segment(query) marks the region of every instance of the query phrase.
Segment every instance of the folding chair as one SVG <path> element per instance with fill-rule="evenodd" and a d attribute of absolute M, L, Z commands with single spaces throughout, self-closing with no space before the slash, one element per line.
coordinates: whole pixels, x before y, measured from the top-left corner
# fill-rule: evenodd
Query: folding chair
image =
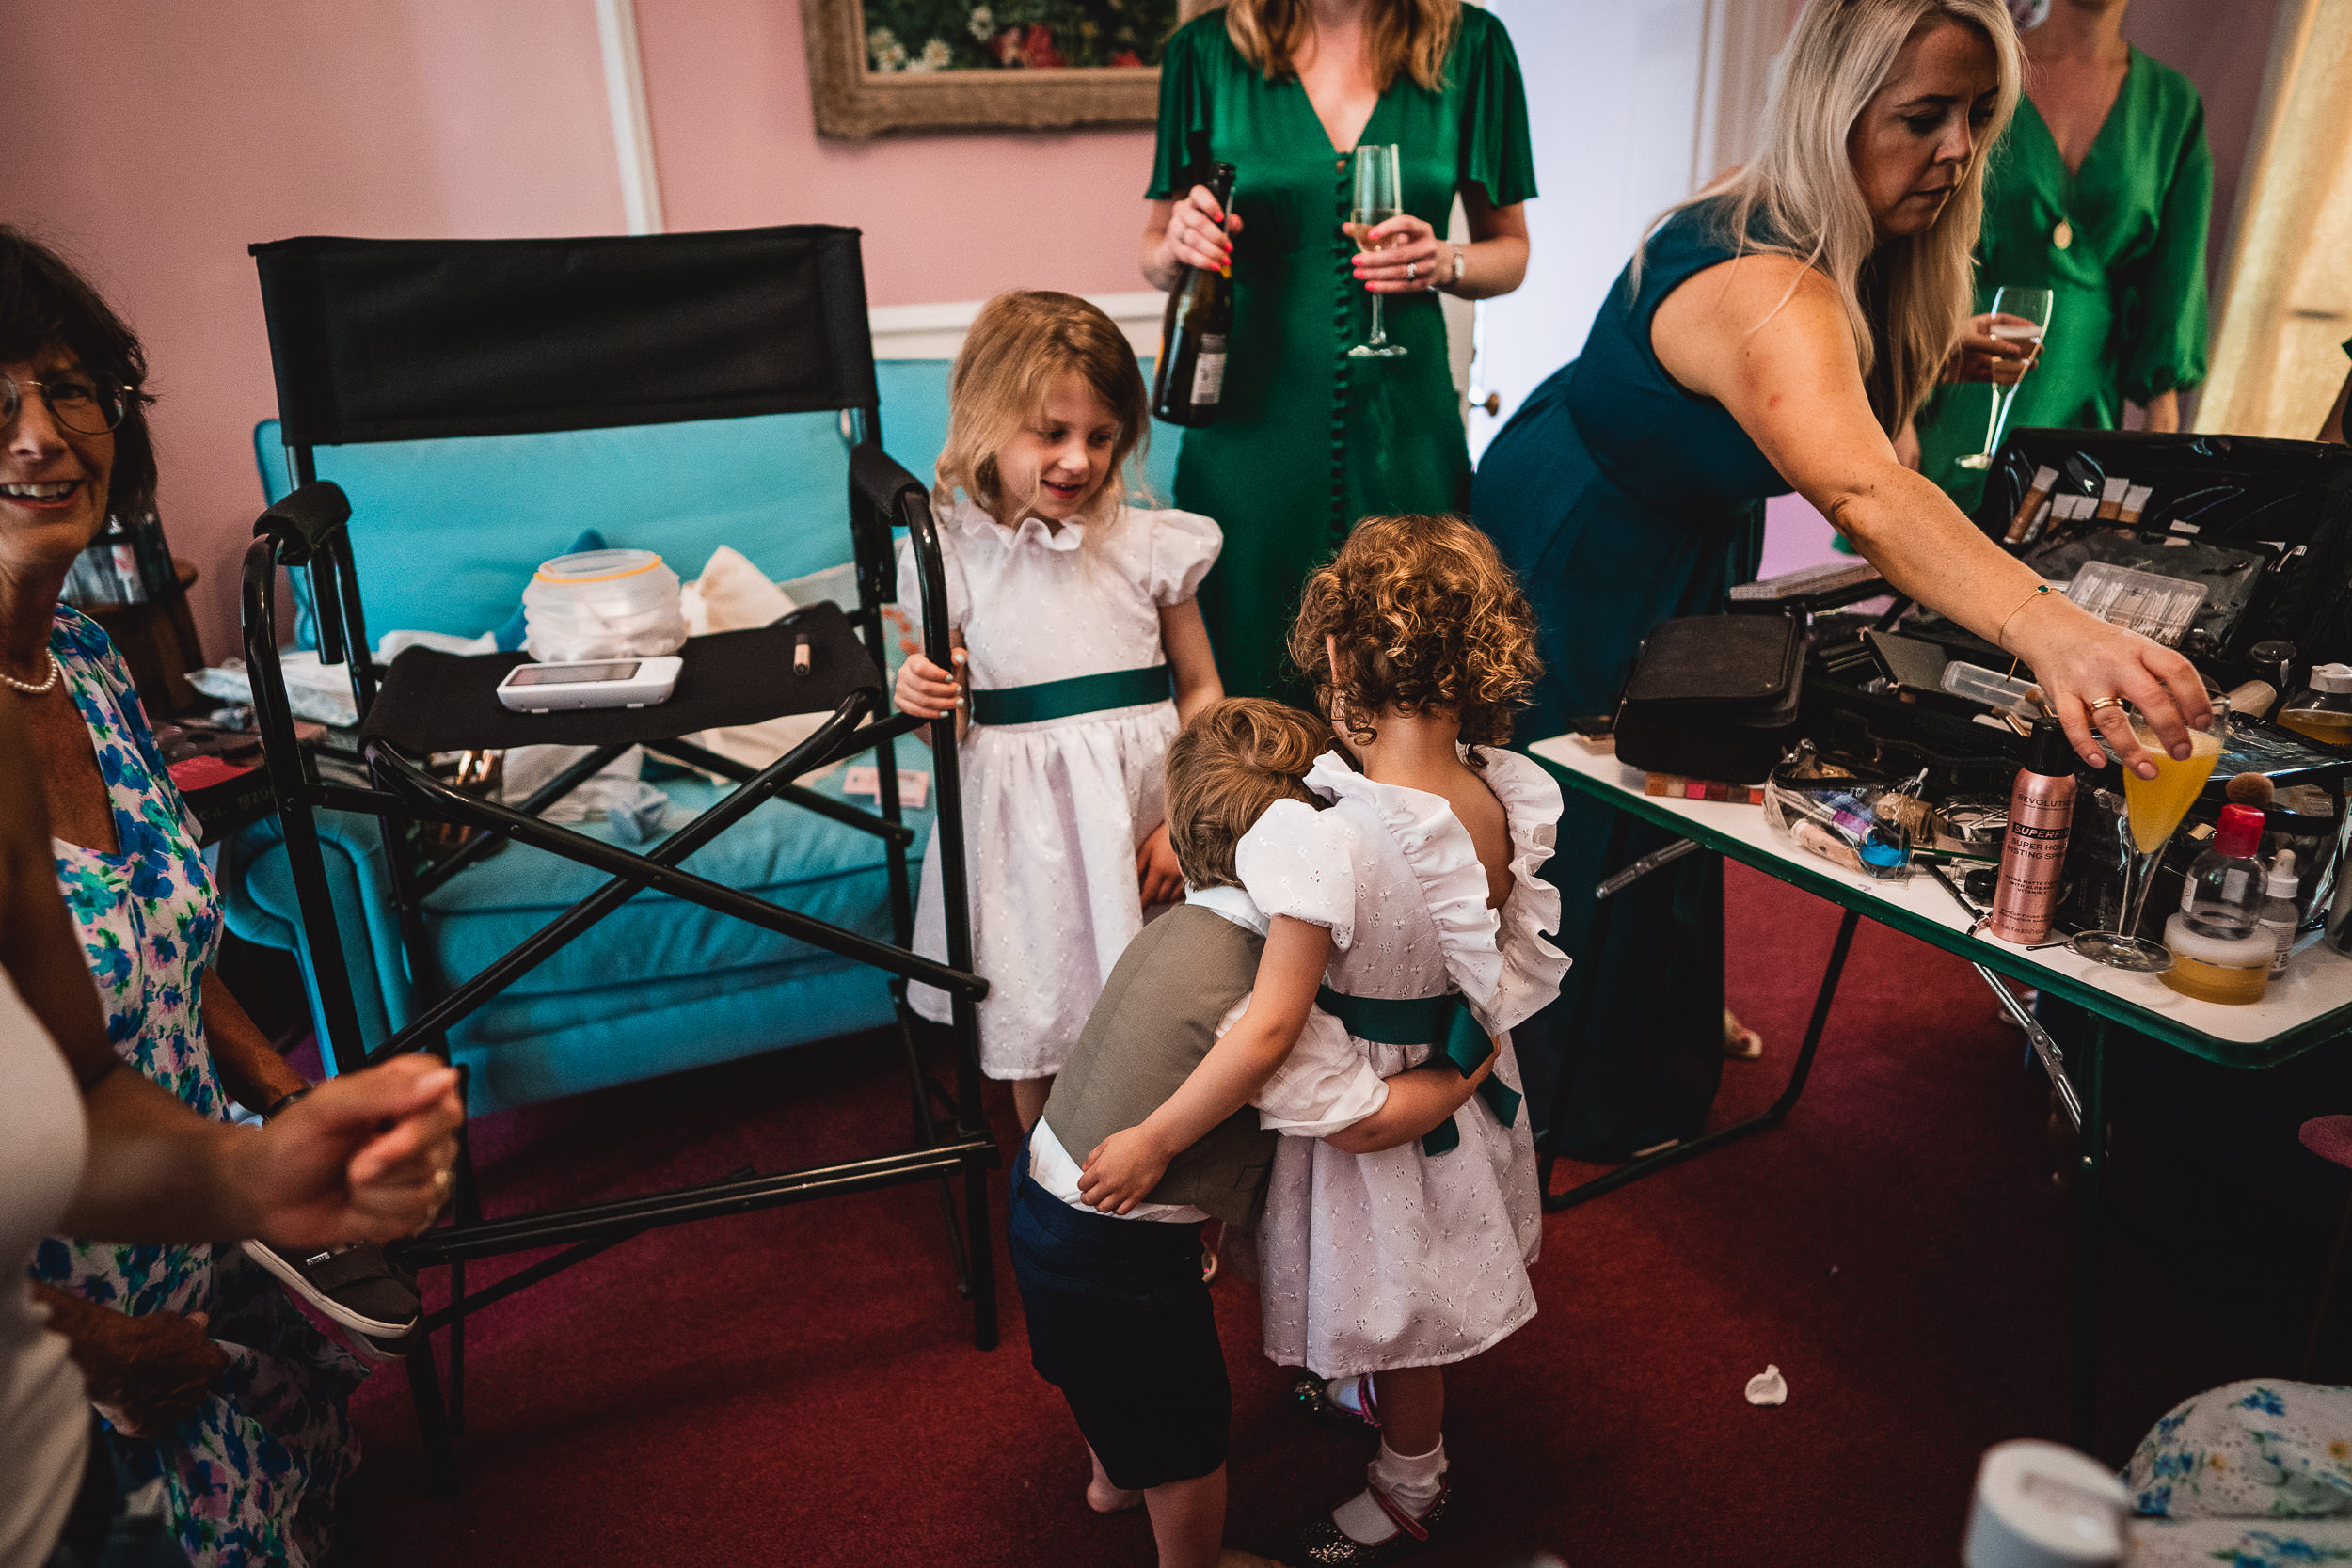
<path fill-rule="evenodd" d="M 856 230 L 804 226 L 674 236 L 456 242 L 302 238 L 256 246 L 293 490 L 258 519 L 243 578 L 246 651 L 328 1058 L 339 1071 L 415 1050 L 449 1056 L 448 1029 L 644 889 L 704 907 L 888 973 L 913 1097 L 914 1147 L 900 1152 L 492 1220 L 485 1219 L 470 1159 L 460 1164 L 450 1222 L 394 1249 L 406 1266 L 450 1268 L 450 1306 L 430 1315 L 406 1365 L 436 1493 L 454 1492 L 467 1314 L 651 1227 L 906 1182 L 940 1180 L 953 1260 L 981 1349 L 997 1338 L 986 1176 L 997 1153 L 981 1111 L 968 911 L 952 720 L 938 721 L 932 755 L 947 928 L 947 962 L 917 956 L 893 742 L 923 722 L 887 710 L 882 605 L 895 597 L 894 523 L 913 537 L 927 652 L 947 662 L 946 598 L 925 487 L 883 451 Z M 857 609 L 818 602 L 767 627 L 689 639 L 674 697 L 651 708 L 532 714 L 507 711 L 494 691 L 522 653 L 459 656 L 410 647 L 381 673 L 372 664 L 343 491 L 317 478 L 313 448 L 836 411 L 845 443 Z M 886 841 L 893 942 L 882 942 L 685 871 L 687 857 L 771 798 L 819 813 Z M 602 885 L 470 977 L 444 984 L 426 928 L 425 896 L 510 838 L 607 873 Z M 361 813 L 382 821 L 404 944 L 422 1010 L 372 1051 L 361 1038 L 314 813 Z M 735 783 L 732 792 L 642 855 L 545 819 L 541 814 L 633 745 Z M 348 662 L 368 787 L 326 779 L 296 741 L 277 641 L 279 567 L 304 582 L 324 662 Z M 429 770 L 434 753 L 544 743 L 594 749 L 516 807 L 462 794 Z M 771 766 L 755 770 L 678 737 L 709 729 L 821 712 L 821 727 Z M 953 1097 L 927 1070 L 904 990 L 913 977 L 952 997 Z M 794 782 L 858 752 L 876 761 L 878 812 L 869 813 Z M 469 1295 L 468 1260 L 554 1246 L 564 1249 Z M 469 830 L 456 847 L 436 851 L 420 830 L 437 823 Z M 430 1336 L 449 1331 L 446 1401 Z M 795 645 L 805 641 L 814 657 L 795 674 Z M 949 1184 L 963 1181 L 961 1226 Z"/>

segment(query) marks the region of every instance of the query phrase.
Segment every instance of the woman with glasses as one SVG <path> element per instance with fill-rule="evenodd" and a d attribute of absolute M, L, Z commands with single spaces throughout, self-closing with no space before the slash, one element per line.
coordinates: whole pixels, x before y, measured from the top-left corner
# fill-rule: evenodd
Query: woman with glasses
<path fill-rule="evenodd" d="M 111 514 L 137 515 L 151 503 L 156 480 L 139 343 L 100 296 L 58 257 L 15 230 L 0 226 L 0 702 L 28 736 L 43 789 L 55 868 L 119 1056 L 202 1116 L 226 1121 L 232 1102 L 268 1117 L 285 1110 L 310 1086 L 276 1052 L 212 970 L 222 925 L 217 893 L 125 668 L 97 625 L 58 600 L 65 576 Z M 417 1298 L 373 1251 L 278 1253 L 264 1246 L 122 1245 L 52 1237 L 36 1253 L 37 1286 L 104 1404 L 118 1455 L 139 1480 L 160 1477 L 181 1543 L 196 1565 L 316 1561 L 326 1554 L 337 1486 L 358 1459 L 345 1403 L 367 1369 L 300 1312 L 263 1266 L 306 1281 L 305 1268 L 346 1276 L 344 1294 L 373 1309 L 353 1314 L 396 1336 L 414 1326 Z M 342 1321 L 352 1308 L 304 1293 Z"/>

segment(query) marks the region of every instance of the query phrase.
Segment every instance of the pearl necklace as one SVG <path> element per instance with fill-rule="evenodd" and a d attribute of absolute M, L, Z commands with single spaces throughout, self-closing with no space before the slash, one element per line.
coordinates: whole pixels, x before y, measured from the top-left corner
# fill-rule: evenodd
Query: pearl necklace
<path fill-rule="evenodd" d="M 44 650 L 48 659 L 49 669 L 46 678 L 38 683 L 24 682 L 0 672 L 0 681 L 18 692 L 31 696 L 44 695 L 56 687 L 61 675 L 61 667 L 53 650 Z"/>

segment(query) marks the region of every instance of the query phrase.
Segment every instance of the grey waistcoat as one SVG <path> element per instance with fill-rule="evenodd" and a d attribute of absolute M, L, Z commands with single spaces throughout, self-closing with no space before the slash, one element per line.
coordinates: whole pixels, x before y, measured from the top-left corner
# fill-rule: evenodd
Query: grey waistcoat
<path fill-rule="evenodd" d="M 1080 1164 L 1104 1138 L 1141 1122 L 1170 1097 L 1211 1049 L 1219 1019 L 1253 987 L 1263 939 L 1205 908 L 1182 904 L 1143 927 L 1118 960 L 1075 1045 L 1058 1074 L 1042 1116 L 1067 1152 Z M 1279 1134 L 1260 1130 L 1258 1111 L 1247 1106 L 1174 1158 L 1149 1201 L 1196 1206 L 1227 1222 L 1248 1223 L 1260 1203 Z"/>

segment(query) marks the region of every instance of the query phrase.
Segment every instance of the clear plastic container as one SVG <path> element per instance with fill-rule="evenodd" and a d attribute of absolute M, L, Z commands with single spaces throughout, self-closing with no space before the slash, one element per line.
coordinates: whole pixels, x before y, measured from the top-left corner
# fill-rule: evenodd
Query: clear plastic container
<path fill-rule="evenodd" d="M 2266 895 L 2267 874 L 2258 858 L 2264 817 L 2257 808 L 2234 803 L 2223 806 L 2212 846 L 2195 858 L 2184 881 L 2180 917 L 2196 935 L 2223 942 L 2235 942 L 2257 932 Z"/>
<path fill-rule="evenodd" d="M 2146 636 L 2167 646 L 2177 646 L 2209 594 L 2207 585 L 2097 561 L 2085 562 L 2066 591 L 2069 598 L 2093 615 Z"/>
<path fill-rule="evenodd" d="M 526 625 L 525 651 L 541 662 L 564 662 L 633 657 L 647 657 L 675 653 L 686 641 L 678 578 L 654 551 L 607 548 L 553 558 L 540 567 L 522 595 Z"/>
<path fill-rule="evenodd" d="M 2326 746 L 2352 752 L 2352 665 L 2332 663 L 2315 666 L 2311 673 L 2310 685 L 2292 695 L 2278 715 L 2277 723 Z"/>

